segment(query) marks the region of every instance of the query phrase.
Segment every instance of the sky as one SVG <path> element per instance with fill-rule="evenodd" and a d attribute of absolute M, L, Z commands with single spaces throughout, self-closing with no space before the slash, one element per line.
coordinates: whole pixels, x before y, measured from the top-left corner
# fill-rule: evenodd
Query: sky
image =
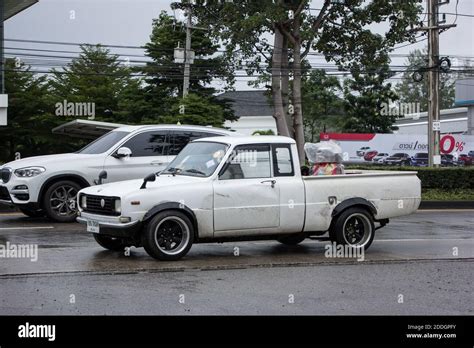
<path fill-rule="evenodd" d="M 148 42 L 151 31 L 152 20 L 163 10 L 173 13 L 170 7 L 171 1 L 159 0 L 38 0 L 40 2 L 5 22 L 5 38 L 19 40 L 33 40 L 78 43 L 100 43 L 108 45 L 141 46 Z M 457 8 L 458 14 L 473 16 L 458 16 L 456 21 L 457 27 L 444 32 L 440 38 L 440 53 L 451 57 L 453 65 L 462 64 L 458 59 L 470 58 L 474 61 L 474 0 L 459 0 Z M 41 49 L 49 49 L 76 52 L 78 46 L 70 45 L 58 45 L 36 44 L 23 42 L 5 41 L 7 57 L 19 53 L 30 53 L 46 55 L 58 55 L 57 53 L 37 52 L 13 50 L 12 48 Z M 456 0 L 450 0 L 450 4 L 440 8 L 442 12 L 453 13 L 447 15 L 447 23 L 454 23 L 456 8 Z M 422 48 L 426 46 L 426 40 L 419 43 L 398 49 L 393 53 L 400 54 L 406 54 L 416 48 Z M 144 50 L 136 49 L 113 49 L 113 52 L 124 56 L 131 55 L 142 55 Z M 247 90 L 252 88 L 247 85 L 247 78 L 239 78 L 235 86 L 236 90 Z M 392 65 L 403 65 L 405 57 L 393 57 Z M 313 0 L 311 5 L 313 9 L 321 8 L 323 0 Z M 223 84 L 216 82 L 214 88 L 224 88 Z M 178 19 L 182 17 L 181 13 L 176 13 Z M 63 56 L 71 56 L 71 53 L 64 53 Z M 19 56 L 21 60 L 27 57 Z M 311 60 L 317 62 L 317 57 Z M 375 27 L 374 30 L 382 30 Z M 137 60 L 141 58 L 130 58 Z"/>

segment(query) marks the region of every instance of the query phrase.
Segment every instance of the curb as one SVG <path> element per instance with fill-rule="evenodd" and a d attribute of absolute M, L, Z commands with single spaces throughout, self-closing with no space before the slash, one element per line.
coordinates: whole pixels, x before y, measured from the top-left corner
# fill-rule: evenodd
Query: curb
<path fill-rule="evenodd" d="M 474 209 L 474 201 L 422 201 L 418 210 L 437 209 Z"/>

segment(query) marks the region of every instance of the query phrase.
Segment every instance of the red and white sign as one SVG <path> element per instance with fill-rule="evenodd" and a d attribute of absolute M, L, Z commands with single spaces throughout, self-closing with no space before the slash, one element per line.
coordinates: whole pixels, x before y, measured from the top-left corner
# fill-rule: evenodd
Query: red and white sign
<path fill-rule="evenodd" d="M 320 141 L 334 140 L 341 146 L 347 161 L 364 161 L 364 155 L 369 152 L 386 153 L 390 156 L 396 153 L 405 153 L 412 156 L 418 153 L 428 153 L 427 135 L 399 134 L 372 134 L 350 133 L 320 133 Z M 474 136 L 470 135 L 449 134 L 441 135 L 440 144 L 440 150 L 442 154 L 451 154 L 456 157 L 460 154 L 467 154 L 471 151 L 474 151 Z"/>

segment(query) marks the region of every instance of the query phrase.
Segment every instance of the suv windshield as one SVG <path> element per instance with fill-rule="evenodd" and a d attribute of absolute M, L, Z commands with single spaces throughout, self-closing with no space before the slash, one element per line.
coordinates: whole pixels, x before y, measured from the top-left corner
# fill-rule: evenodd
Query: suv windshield
<path fill-rule="evenodd" d="M 119 141 L 129 134 L 129 132 L 119 131 L 111 131 L 86 146 L 77 152 L 81 154 L 100 154 L 105 152 L 108 150 Z"/>
<path fill-rule="evenodd" d="M 185 175 L 192 176 L 208 177 L 213 173 L 223 158 L 228 147 L 227 145 L 221 143 L 201 142 L 197 142 L 195 143 L 189 143 L 169 165 L 161 174 Z"/>
<path fill-rule="evenodd" d="M 417 153 L 415 156 L 415 158 L 426 158 L 427 160 L 428 156 L 428 153 Z"/>
<path fill-rule="evenodd" d="M 393 157 L 405 157 L 405 154 L 403 153 L 396 153 L 391 156 Z"/>

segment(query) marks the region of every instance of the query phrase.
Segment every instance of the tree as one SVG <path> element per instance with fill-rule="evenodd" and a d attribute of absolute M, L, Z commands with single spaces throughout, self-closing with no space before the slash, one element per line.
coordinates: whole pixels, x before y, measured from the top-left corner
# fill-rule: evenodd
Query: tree
<path fill-rule="evenodd" d="M 336 76 L 327 75 L 324 70 L 313 70 L 308 77 L 303 80 L 302 93 L 303 110 L 306 135 L 308 141 L 314 142 L 316 137 L 319 132 L 327 127 L 331 129 L 339 129 L 342 116 L 342 100 L 337 94 L 343 92 L 339 80 Z"/>
<path fill-rule="evenodd" d="M 368 2 L 363 0 L 347 0 L 337 3 L 330 0 L 325 0 L 319 13 L 311 12 L 309 0 L 265 0 L 256 2 L 240 0 L 231 2 L 208 1 L 205 6 L 197 6 L 201 17 L 210 25 L 214 34 L 226 44 L 229 56 L 233 57 L 236 49 L 244 59 L 254 59 L 247 67 L 248 72 L 271 73 L 274 113 L 279 133 L 283 135 L 290 134 L 296 139 L 300 160 L 304 160 L 304 140 L 301 87 L 302 83 L 304 60 L 312 50 L 323 53 L 327 61 L 335 62 L 341 69 L 348 70 L 365 65 L 360 61 L 383 59 L 394 45 L 414 38 L 414 33 L 406 29 L 417 22 L 421 7 L 417 2 L 384 0 Z M 288 66 L 292 79 L 290 96 L 292 100 L 287 106 L 293 108 L 292 119 L 292 130 L 287 129 L 285 102 L 286 89 L 288 85 L 285 63 L 288 57 Z M 368 26 L 372 24 L 386 22 L 388 27 L 383 36 L 372 32 Z M 274 36 L 274 44 L 272 48 L 263 35 L 265 32 Z M 263 59 L 268 66 L 267 72 L 261 65 Z"/>
<path fill-rule="evenodd" d="M 208 97 L 203 97 L 193 93 L 189 93 L 185 98 L 177 98 L 171 108 L 170 115 L 160 117 L 160 122 L 165 123 L 175 123 L 196 125 L 207 126 L 222 127 L 225 120 L 223 108 L 219 105 L 217 105 Z"/>
<path fill-rule="evenodd" d="M 149 42 L 145 45 L 146 55 L 152 59 L 145 67 L 140 69 L 146 76 L 146 97 L 149 104 L 148 118 L 158 120 L 164 116 L 169 120 L 173 119 L 175 124 L 182 117 L 178 115 L 172 116 L 171 112 L 176 110 L 177 101 L 182 97 L 183 77 L 183 64 L 177 64 L 174 60 L 174 48 L 185 46 L 186 32 L 184 23 L 178 21 L 163 11 L 153 22 L 152 32 Z M 230 86 L 234 80 L 233 69 L 218 51 L 219 45 L 214 42 L 207 31 L 197 29 L 192 32 L 192 47 L 195 52 L 194 64 L 191 65 L 190 86 L 190 92 L 195 95 L 188 100 L 194 100 L 197 95 L 203 98 L 202 103 L 210 102 L 215 104 L 221 110 L 216 114 L 216 119 L 209 124 L 222 124 L 223 122 L 219 115 L 223 115 L 224 120 L 237 120 L 230 106 L 226 100 L 220 100 L 215 97 L 216 90 L 210 84 L 215 78 L 224 79 Z M 206 115 L 202 114 L 202 118 L 212 118 L 213 114 Z M 196 115 L 197 109 L 192 113 Z"/>
<path fill-rule="evenodd" d="M 2 140 L 0 144 L 0 163 L 15 159 L 15 153 L 19 152 L 21 157 L 26 157 L 35 154 L 39 151 L 43 151 L 46 147 L 45 134 L 50 134 L 51 130 L 46 128 L 44 121 L 48 104 L 46 96 L 48 92 L 46 82 L 46 78 L 43 76 L 39 77 L 35 76 L 28 66 L 22 63 L 18 63 L 13 59 L 6 59 L 5 66 L 5 88 L 6 92 L 9 96 L 8 119 L 8 125 L 5 127 L 0 127 L 0 137 Z"/>
<path fill-rule="evenodd" d="M 371 71 L 362 73 L 353 69 L 352 74 L 353 78 L 345 81 L 344 88 L 344 109 L 346 116 L 344 119 L 342 127 L 344 131 L 364 133 L 390 133 L 397 128 L 393 126 L 398 116 L 389 113 L 385 115 L 382 111 L 382 102 L 396 101 L 398 98 L 390 83 L 385 83 L 385 81 L 390 74 L 388 65 L 381 66 L 376 70 L 373 66 Z"/>
<path fill-rule="evenodd" d="M 403 74 L 401 82 L 394 87 L 401 103 L 415 103 L 420 105 L 420 111 L 427 111 L 428 107 L 428 78 L 427 73 L 425 73 L 421 82 L 415 82 L 412 77 L 413 72 L 421 68 L 426 68 L 428 64 L 427 60 L 428 58 L 427 51 L 426 49 L 422 50 L 417 49 L 409 53 L 406 64 L 406 70 Z M 455 91 L 455 80 L 451 73 L 440 73 L 440 109 L 448 109 L 454 107 Z"/>
<path fill-rule="evenodd" d="M 131 106 L 126 108 L 130 113 L 125 113 L 119 109 L 119 103 L 124 93 L 130 96 L 130 90 L 139 95 L 140 83 L 132 80 L 131 71 L 123 62 L 120 62 L 117 55 L 112 55 L 109 50 L 100 45 L 81 45 L 82 51 L 78 58 L 73 59 L 64 69 L 60 71 L 52 69 L 53 77 L 50 82 L 50 87 L 55 101 L 51 104 L 61 103 L 65 100 L 71 103 L 92 103 L 94 106 L 96 120 L 115 122 L 128 122 L 129 115 L 136 120 L 135 107 Z"/>

